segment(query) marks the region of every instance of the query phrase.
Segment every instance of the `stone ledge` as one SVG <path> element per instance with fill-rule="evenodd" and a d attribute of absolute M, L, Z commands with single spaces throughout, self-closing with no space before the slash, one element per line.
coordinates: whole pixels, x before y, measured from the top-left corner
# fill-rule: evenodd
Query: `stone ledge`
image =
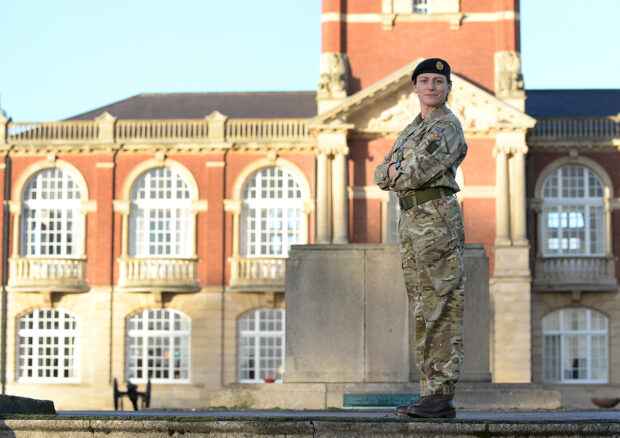
<path fill-rule="evenodd" d="M 24 397 L 6 395 L 2 394 L 0 397 L 0 413 L 5 414 L 42 414 L 47 415 L 52 414 L 56 414 L 56 412 L 53 401 L 47 400 L 41 400 Z"/>
<path fill-rule="evenodd" d="M 77 420 L 4 420 L 0 426 L 0 436 L 37 436 L 70 438 L 75 437 L 105 435 L 110 438 L 123 437 L 164 437 L 185 435 L 192 436 L 212 434 L 230 437 L 272 436 L 305 437 L 319 435 L 325 437 L 348 437 L 381 436 L 406 437 L 414 435 L 419 437 L 457 436 L 461 437 L 526 436 L 561 436 L 565 437 L 590 436 L 617 436 L 620 432 L 620 422 L 615 421 L 605 422 L 513 423 L 486 421 L 430 420 L 407 420 L 390 418 L 373 420 L 352 418 L 346 419 L 284 418 L 264 417 L 259 419 L 240 417 L 234 420 L 195 419 L 194 421 L 167 421 L 138 419 L 122 420 L 81 419 Z"/>

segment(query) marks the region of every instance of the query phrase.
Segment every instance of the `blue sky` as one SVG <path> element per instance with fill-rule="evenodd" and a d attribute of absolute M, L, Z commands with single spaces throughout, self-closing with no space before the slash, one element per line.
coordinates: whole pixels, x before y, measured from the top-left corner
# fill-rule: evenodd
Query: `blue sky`
<path fill-rule="evenodd" d="M 84 0 L 0 0 L 0 39 L 3 43 L 0 67 L 0 107 L 15 121 L 55 121 L 141 93 L 152 92 L 267 91 L 315 90 L 318 81 L 320 44 L 320 0 L 107 0 L 103 2 Z M 617 45 L 617 21 L 620 16 L 620 0 L 521 0 L 521 20 L 522 64 L 526 88 L 620 88 L 620 51 Z"/>

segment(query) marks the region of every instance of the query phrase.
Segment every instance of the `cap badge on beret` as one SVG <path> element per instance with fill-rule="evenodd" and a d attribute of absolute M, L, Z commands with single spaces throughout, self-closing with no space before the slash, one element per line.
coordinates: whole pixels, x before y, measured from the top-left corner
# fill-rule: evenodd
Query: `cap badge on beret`
<path fill-rule="evenodd" d="M 412 74 L 411 80 L 415 83 L 417 76 L 421 74 L 428 73 L 440 74 L 446 76 L 450 81 L 450 74 L 451 70 L 450 66 L 448 62 L 440 58 L 430 58 L 420 62 L 415 68 Z"/>

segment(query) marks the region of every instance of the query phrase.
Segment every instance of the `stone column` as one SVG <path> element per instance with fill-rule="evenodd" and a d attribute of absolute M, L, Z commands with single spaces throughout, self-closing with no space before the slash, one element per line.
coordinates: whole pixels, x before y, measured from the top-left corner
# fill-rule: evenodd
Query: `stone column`
<path fill-rule="evenodd" d="M 327 152 L 320 150 L 316 151 L 317 165 L 317 174 L 316 179 L 317 183 L 316 198 L 316 243 L 330 243 L 330 237 L 329 204 L 328 181 L 328 161 Z"/>
<path fill-rule="evenodd" d="M 6 144 L 8 135 L 7 130 L 8 124 L 11 120 L 12 119 L 6 117 L 1 108 L 0 111 L 0 144 Z"/>
<path fill-rule="evenodd" d="M 131 202 L 127 200 L 113 200 L 113 211 L 121 213 L 122 217 L 121 233 L 121 258 L 127 258 L 129 253 L 129 213 L 130 215 Z"/>
<path fill-rule="evenodd" d="M 335 154 L 332 164 L 332 186 L 333 208 L 333 243 L 340 244 L 348 243 L 348 207 L 347 184 L 347 161 L 346 156 L 348 153 L 348 148 L 344 147 L 339 149 Z"/>
<path fill-rule="evenodd" d="M 492 358 L 493 378 L 494 382 L 531 382 L 531 280 L 529 266 L 529 247 L 525 232 L 525 209 L 526 205 L 525 188 L 525 132 L 503 132 L 497 135 L 496 153 L 496 182 L 497 186 L 496 215 L 497 230 L 495 246 L 495 264 L 493 276 L 490 283 L 493 306 L 492 310 L 493 332 Z"/>
<path fill-rule="evenodd" d="M 349 151 L 347 144 L 347 131 L 353 126 L 337 122 L 333 125 L 316 126 L 318 143 L 316 148 L 317 162 L 317 220 L 316 243 L 348 243 L 348 230 L 347 155 Z"/>
<path fill-rule="evenodd" d="M 224 211 L 232 213 L 233 217 L 232 242 L 232 251 L 231 258 L 232 262 L 231 267 L 231 279 L 235 279 L 239 277 L 238 269 L 238 265 L 240 257 L 240 237 L 241 233 L 240 226 L 240 218 L 242 210 L 242 200 L 226 199 L 224 201 Z"/>
<path fill-rule="evenodd" d="M 389 216 L 389 195 L 386 200 L 381 200 L 381 243 L 388 243 L 388 232 L 389 226 L 388 222 Z"/>
<path fill-rule="evenodd" d="M 20 241 L 19 234 L 20 230 L 21 208 L 21 201 L 9 200 L 8 202 L 9 206 L 9 210 L 13 215 L 12 245 L 11 259 L 15 259 L 19 257 L 20 248 Z"/>
<path fill-rule="evenodd" d="M 507 153 L 501 145 L 497 144 L 495 149 L 496 161 L 496 188 L 497 192 L 496 199 L 496 233 L 495 246 L 501 246 L 510 245 L 510 206 L 509 202 L 510 196 L 508 177 L 508 162 Z"/>
<path fill-rule="evenodd" d="M 528 245 L 526 230 L 526 205 L 527 201 L 526 196 L 525 154 L 527 151 L 527 147 L 523 146 L 516 149 L 511 159 L 515 161 L 513 167 L 514 173 L 511 177 L 514 181 L 514 203 L 513 222 L 514 226 L 512 238 L 516 246 Z"/>

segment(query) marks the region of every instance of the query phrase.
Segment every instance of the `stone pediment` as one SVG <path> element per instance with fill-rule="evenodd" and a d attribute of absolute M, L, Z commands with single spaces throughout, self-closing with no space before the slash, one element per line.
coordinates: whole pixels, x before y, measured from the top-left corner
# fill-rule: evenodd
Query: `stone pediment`
<path fill-rule="evenodd" d="M 313 125 L 329 125 L 338 120 L 353 124 L 355 132 L 379 135 L 389 135 L 400 132 L 419 112 L 419 102 L 410 80 L 411 73 L 422 57 L 365 89 L 343 100 L 340 104 L 317 116 L 313 121 Z M 506 130 L 523 130 L 534 126 L 536 120 L 488 92 L 453 73 L 451 77 L 453 84 L 448 102 L 448 106 L 460 120 L 467 135 L 484 135 Z"/>

